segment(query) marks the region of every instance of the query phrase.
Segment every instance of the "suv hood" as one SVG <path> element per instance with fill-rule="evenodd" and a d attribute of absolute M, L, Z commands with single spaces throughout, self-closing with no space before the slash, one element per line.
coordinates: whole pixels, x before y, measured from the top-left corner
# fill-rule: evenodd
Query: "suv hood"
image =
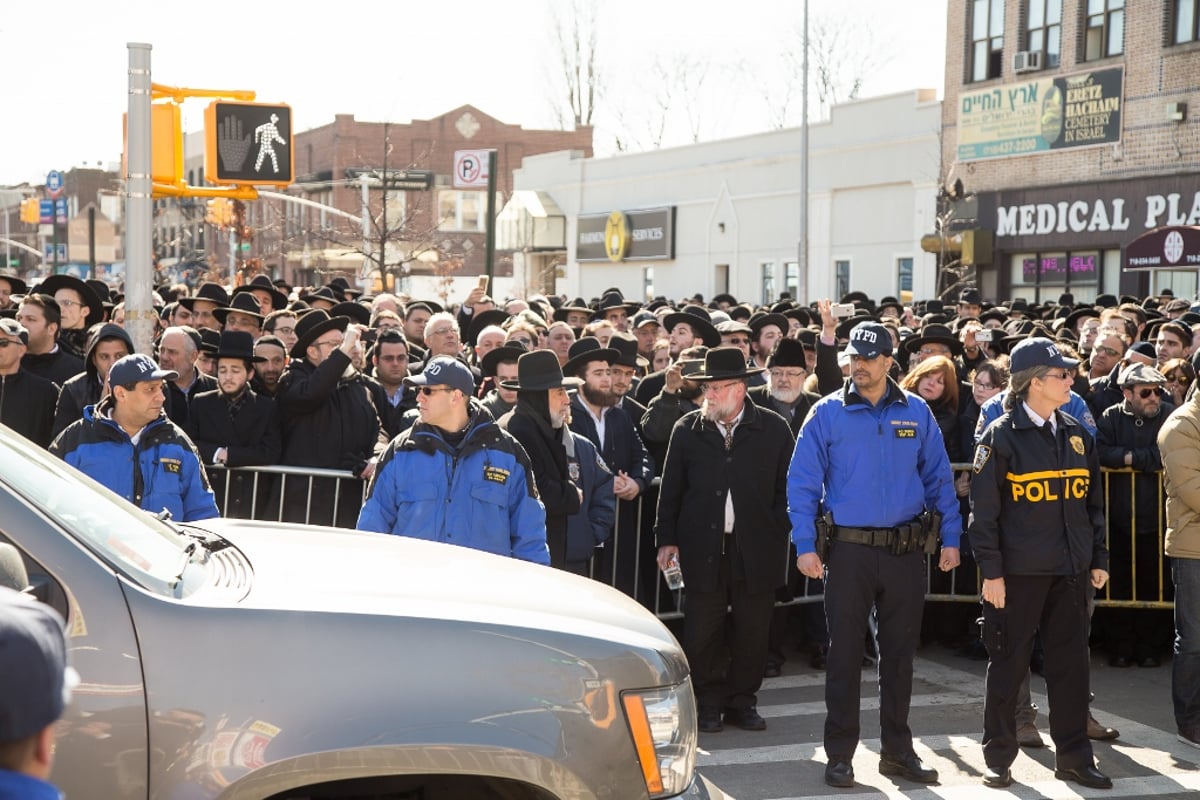
<path fill-rule="evenodd" d="M 212 519 L 189 524 L 228 540 L 248 563 L 246 588 L 240 598 L 230 602 L 228 592 L 201 589 L 183 599 L 185 603 L 205 606 L 233 604 L 241 608 L 415 617 L 514 625 L 620 640 L 637 647 L 680 652 L 672 633 L 640 604 L 605 584 L 548 567 L 451 545 L 386 534 L 281 523 L 264 523 L 227 519 Z"/>

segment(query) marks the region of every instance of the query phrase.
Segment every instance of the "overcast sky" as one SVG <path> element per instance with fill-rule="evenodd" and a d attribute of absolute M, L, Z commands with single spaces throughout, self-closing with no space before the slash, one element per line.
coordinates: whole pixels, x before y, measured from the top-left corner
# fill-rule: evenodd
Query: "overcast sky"
<path fill-rule="evenodd" d="M 291 104 L 297 131 L 328 124 L 338 112 L 363 120 L 400 122 L 435 117 L 466 102 L 507 123 L 533 127 L 554 127 L 550 83 L 557 57 L 549 10 L 568 6 L 568 0 L 424 0 L 367 0 L 330 6 L 280 2 L 201 4 L 138 0 L 60 0 L 50 3 L 8 2 L 0 19 L 0 62 L 5 80 L 6 122 L 0 134 L 0 185 L 43 182 L 47 170 L 113 164 L 120 159 L 122 113 L 127 110 L 127 42 L 151 43 L 153 81 L 183 87 L 255 90 L 259 101 Z M 798 58 L 801 0 L 739 0 L 734 2 L 659 0 L 600 0 L 599 49 L 606 90 L 597 107 L 595 145 L 598 154 L 613 153 L 618 134 L 636 150 L 649 145 L 662 101 L 669 106 L 663 146 L 766 130 L 779 119 L 789 62 Z M 834 25 L 841 37 L 837 50 L 847 55 L 849 72 L 866 57 L 862 97 L 926 87 L 943 90 L 946 0 L 810 0 L 810 21 Z M 184 130 L 200 130 L 206 100 L 184 103 Z M 667 86 L 655 77 L 655 64 L 668 69 L 687 64 L 687 77 Z M 798 92 L 785 121 L 799 123 Z"/>

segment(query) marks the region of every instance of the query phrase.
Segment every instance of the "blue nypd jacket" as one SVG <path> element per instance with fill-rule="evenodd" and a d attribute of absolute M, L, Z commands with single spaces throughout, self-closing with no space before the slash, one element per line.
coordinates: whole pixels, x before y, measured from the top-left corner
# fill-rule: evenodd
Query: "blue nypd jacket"
<path fill-rule="evenodd" d="M 69 425 L 51 445 L 50 452 L 139 507 L 156 514 L 167 508 L 173 520 L 187 522 L 220 516 L 214 496 L 194 445 L 180 429 L 163 414 L 143 429 L 136 446 L 130 438 L 109 416 L 111 397 L 106 397 L 98 405 L 84 408 L 83 418 Z"/>
<path fill-rule="evenodd" d="M 436 427 L 420 422 L 397 436 L 386 448 L 377 466 L 356 525 L 358 529 L 448 543 L 549 565 L 545 509 L 538 497 L 528 456 L 518 442 L 494 422 L 490 415 L 474 400 L 467 434 L 457 449 L 447 442 Z"/>
<path fill-rule="evenodd" d="M 889 389 L 879 407 L 873 407 L 854 391 L 851 381 L 842 390 L 825 396 L 813 406 L 797 438 L 787 478 L 788 510 L 792 525 L 792 536 L 798 555 L 814 552 L 815 520 L 822 511 L 831 511 L 836 525 L 887 528 L 908 523 L 928 508 L 942 513 L 942 545 L 958 548 L 963 526 L 943 437 L 933 413 L 918 395 L 905 391 L 888 378 Z"/>
<path fill-rule="evenodd" d="M 989 425 L 1004 414 L 1004 400 L 1008 393 L 1006 388 L 986 401 L 981 409 L 974 433 L 974 441 L 978 444 Z M 1094 439 L 1097 435 L 1097 424 L 1091 410 L 1083 398 L 1071 390 L 1069 402 L 1061 409 L 1081 424 Z"/>

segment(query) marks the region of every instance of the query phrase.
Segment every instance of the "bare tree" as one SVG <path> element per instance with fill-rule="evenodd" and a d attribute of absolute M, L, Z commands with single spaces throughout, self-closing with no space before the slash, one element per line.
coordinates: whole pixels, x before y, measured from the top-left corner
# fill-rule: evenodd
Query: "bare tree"
<path fill-rule="evenodd" d="M 557 73 L 553 80 L 552 107 L 560 127 L 565 127 L 570 120 L 575 126 L 592 125 L 597 103 L 602 93 L 603 81 L 598 58 L 597 2 L 593 0 L 572 0 L 568 3 L 555 4 L 552 19 L 553 44 L 558 58 Z M 567 100 L 565 108 L 561 102 Z"/>

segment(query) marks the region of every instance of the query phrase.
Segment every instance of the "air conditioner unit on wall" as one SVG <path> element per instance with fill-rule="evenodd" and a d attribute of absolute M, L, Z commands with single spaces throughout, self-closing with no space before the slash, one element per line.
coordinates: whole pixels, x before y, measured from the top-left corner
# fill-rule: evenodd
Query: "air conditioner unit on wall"
<path fill-rule="evenodd" d="M 1042 51 L 1020 51 L 1014 54 L 1013 65 L 1013 69 L 1014 73 L 1022 73 L 1040 70 L 1042 67 Z"/>

